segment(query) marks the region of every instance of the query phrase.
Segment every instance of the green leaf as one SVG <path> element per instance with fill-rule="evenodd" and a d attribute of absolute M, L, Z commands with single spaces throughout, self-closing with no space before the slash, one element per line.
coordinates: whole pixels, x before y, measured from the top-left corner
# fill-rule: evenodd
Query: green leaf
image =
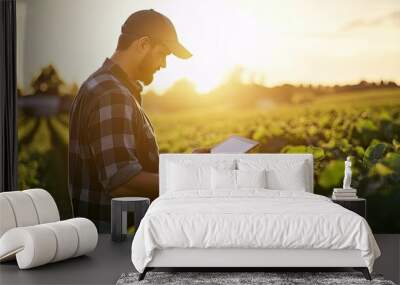
<path fill-rule="evenodd" d="M 307 151 L 307 146 L 301 145 L 296 146 L 288 145 L 283 148 L 281 152 L 284 153 L 306 153 Z"/>
<path fill-rule="evenodd" d="M 370 146 L 374 146 L 380 143 L 382 143 L 382 141 L 376 138 L 375 138 L 371 140 L 370 145 Z"/>
<path fill-rule="evenodd" d="M 325 153 L 323 149 L 319 147 L 310 146 L 300 145 L 296 146 L 288 145 L 289 146 L 285 146 L 281 151 L 283 153 L 309 153 L 313 154 L 315 160 L 319 160 L 324 158 L 325 157 Z"/>
<path fill-rule="evenodd" d="M 313 155 L 315 160 L 319 160 L 324 158 L 325 157 L 325 153 L 323 149 L 318 147 L 314 147 L 312 146 L 308 148 Z"/>
<path fill-rule="evenodd" d="M 363 157 L 365 152 L 363 148 L 364 147 L 358 146 L 357 145 L 354 149 L 355 153 L 356 152 L 359 157 Z"/>
<path fill-rule="evenodd" d="M 387 148 L 387 144 L 385 143 L 373 143 L 375 144 L 371 144 L 366 150 L 364 156 L 364 162 L 368 164 L 369 163 L 377 163 L 379 159 L 381 159 L 384 155 Z"/>
<path fill-rule="evenodd" d="M 327 165 L 320 174 L 318 182 L 320 186 L 327 189 L 335 187 L 340 185 L 344 176 L 344 161 L 340 160 L 331 160 Z"/>
<path fill-rule="evenodd" d="M 321 144 L 321 146 L 325 149 L 334 149 L 332 148 L 336 147 L 336 143 L 334 139 L 330 139 L 328 142 L 324 143 Z"/>
<path fill-rule="evenodd" d="M 383 163 L 389 167 L 394 170 L 398 173 L 400 173 L 400 155 L 399 153 L 389 152 L 389 154 L 388 152 L 383 160 Z"/>
<path fill-rule="evenodd" d="M 263 126 L 258 126 L 252 137 L 255 140 L 259 141 L 263 140 L 263 139 L 268 133 L 267 129 Z"/>
<path fill-rule="evenodd" d="M 380 163 L 375 164 L 371 169 L 369 173 L 370 175 L 374 175 L 385 176 L 392 174 L 394 171 L 390 168 L 379 162 Z"/>
<path fill-rule="evenodd" d="M 356 129 L 361 133 L 365 131 L 374 131 L 378 130 L 378 128 L 374 122 L 368 119 L 359 119 L 356 123 Z"/>
<path fill-rule="evenodd" d="M 379 115 L 379 116 L 381 120 L 390 121 L 392 120 L 392 118 L 389 112 L 387 111 L 382 111 Z"/>
<path fill-rule="evenodd" d="M 313 126 L 309 126 L 307 129 L 307 133 L 311 136 L 316 135 L 318 132 L 318 128 L 316 126 L 312 125 Z"/>
<path fill-rule="evenodd" d="M 340 140 L 340 146 L 341 150 L 345 153 L 349 152 L 350 148 L 351 148 L 351 144 L 349 142 L 346 138 L 344 138 Z"/>
<path fill-rule="evenodd" d="M 392 143 L 396 152 L 399 152 L 400 150 L 400 142 L 399 142 L 395 139 L 393 139 Z"/>

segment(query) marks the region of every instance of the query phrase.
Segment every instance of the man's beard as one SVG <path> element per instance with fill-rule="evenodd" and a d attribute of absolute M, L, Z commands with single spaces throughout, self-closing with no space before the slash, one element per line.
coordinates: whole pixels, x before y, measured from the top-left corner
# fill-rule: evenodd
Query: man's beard
<path fill-rule="evenodd" d="M 153 69 L 151 52 L 148 52 L 141 62 L 138 67 L 138 80 L 143 81 L 141 82 L 145 85 L 149 85 L 153 80 L 154 69 Z"/>

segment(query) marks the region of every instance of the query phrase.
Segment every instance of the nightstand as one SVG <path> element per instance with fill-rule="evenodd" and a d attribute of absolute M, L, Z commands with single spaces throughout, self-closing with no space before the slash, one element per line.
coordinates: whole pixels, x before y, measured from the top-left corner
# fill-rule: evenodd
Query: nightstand
<path fill-rule="evenodd" d="M 366 219 L 366 199 L 362 198 L 353 198 L 355 199 L 342 200 L 332 199 L 333 202 L 338 204 L 349 210 L 350 210 L 356 213 Z"/>
<path fill-rule="evenodd" d="M 150 199 L 143 197 L 122 197 L 118 198 L 112 198 L 111 203 L 111 233 L 112 241 L 124 241 L 127 237 L 127 212 L 134 212 L 134 220 L 135 231 L 138 229 L 139 225 L 147 210 L 150 204 Z"/>

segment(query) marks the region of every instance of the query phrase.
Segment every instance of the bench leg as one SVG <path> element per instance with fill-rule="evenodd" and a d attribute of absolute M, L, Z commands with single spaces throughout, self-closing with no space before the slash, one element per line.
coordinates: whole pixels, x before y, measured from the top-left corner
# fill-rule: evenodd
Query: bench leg
<path fill-rule="evenodd" d="M 353 269 L 356 269 L 354 270 L 360 271 L 362 272 L 366 280 L 372 280 L 371 276 L 367 267 L 357 267 Z"/>

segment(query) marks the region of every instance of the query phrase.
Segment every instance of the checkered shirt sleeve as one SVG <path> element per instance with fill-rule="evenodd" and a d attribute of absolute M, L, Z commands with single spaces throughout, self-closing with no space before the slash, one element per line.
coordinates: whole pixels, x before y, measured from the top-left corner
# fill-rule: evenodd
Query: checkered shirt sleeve
<path fill-rule="evenodd" d="M 135 151 L 135 137 L 134 133 L 135 119 L 135 106 L 132 97 L 125 93 L 118 92 L 118 89 L 114 89 L 109 92 L 99 95 L 95 108 L 93 108 L 88 117 L 88 142 L 91 154 L 93 155 L 99 180 L 105 189 L 109 191 L 125 183 L 142 170 L 142 165 L 140 164 Z"/>

